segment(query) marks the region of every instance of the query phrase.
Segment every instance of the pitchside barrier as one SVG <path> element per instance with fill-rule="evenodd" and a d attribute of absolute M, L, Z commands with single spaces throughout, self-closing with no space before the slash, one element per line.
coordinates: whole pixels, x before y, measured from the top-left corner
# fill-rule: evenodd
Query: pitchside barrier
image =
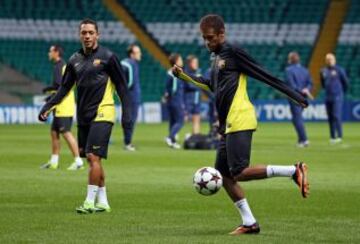
<path fill-rule="evenodd" d="M 38 114 L 41 107 L 38 105 L 0 105 L 0 124 L 33 124 L 40 123 L 37 119 Z M 267 122 L 268 121 L 274 122 L 289 121 L 291 120 L 291 115 L 289 105 L 286 100 L 256 100 L 253 102 L 256 109 L 257 116 L 259 121 Z M 148 102 L 142 104 L 139 109 L 138 122 L 151 123 L 159 123 L 168 119 L 168 112 L 166 106 L 158 102 Z M 327 118 L 325 106 L 322 101 L 313 101 L 308 108 L 304 110 L 303 115 L 306 121 L 325 121 Z M 360 121 L 360 101 L 345 101 L 343 108 L 343 121 Z M 201 115 L 205 121 L 207 118 L 208 105 L 204 102 L 201 106 Z M 121 106 L 117 105 L 116 108 L 116 122 L 121 122 Z M 51 118 L 47 121 L 50 122 Z"/>

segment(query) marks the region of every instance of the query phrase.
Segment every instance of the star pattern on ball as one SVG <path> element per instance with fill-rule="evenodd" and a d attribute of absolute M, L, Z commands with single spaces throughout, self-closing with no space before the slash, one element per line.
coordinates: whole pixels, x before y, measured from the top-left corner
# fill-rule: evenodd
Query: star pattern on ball
<path fill-rule="evenodd" d="M 193 181 L 196 191 L 203 195 L 208 196 L 212 195 L 219 191 L 219 190 L 222 186 L 222 177 L 220 173 L 214 168 L 210 167 L 204 167 L 197 170 L 194 176 Z"/>
<path fill-rule="evenodd" d="M 208 172 L 207 168 L 204 168 L 199 171 L 201 174 L 202 175 L 207 172 Z"/>
<path fill-rule="evenodd" d="M 221 177 L 220 177 L 216 174 L 212 174 L 212 179 L 210 179 L 216 182 L 216 185 L 220 179 L 221 181 Z"/>
<path fill-rule="evenodd" d="M 200 188 L 200 190 L 205 189 L 203 188 L 208 188 L 206 186 L 208 182 L 207 181 L 203 181 L 203 179 L 201 179 L 201 181 L 197 183 Z"/>

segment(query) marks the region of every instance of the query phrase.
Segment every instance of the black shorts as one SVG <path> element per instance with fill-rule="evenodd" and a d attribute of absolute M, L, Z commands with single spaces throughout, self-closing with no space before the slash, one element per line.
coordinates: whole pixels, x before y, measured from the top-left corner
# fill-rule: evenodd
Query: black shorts
<path fill-rule="evenodd" d="M 55 115 L 52 122 L 51 129 L 52 131 L 56 131 L 58 133 L 63 133 L 71 131 L 72 122 L 73 118 L 71 117 L 55 117 Z"/>
<path fill-rule="evenodd" d="M 223 137 L 220 142 L 218 146 L 215 167 L 221 174 L 227 177 L 233 177 L 241 173 L 244 169 L 248 167 L 250 162 L 251 149 L 252 135 L 255 130 L 247 130 L 245 131 L 240 131 L 232 133 L 226 134 L 224 139 Z"/>
<path fill-rule="evenodd" d="M 80 156 L 85 158 L 87 153 L 92 153 L 102 158 L 107 158 L 108 146 L 111 134 L 113 124 L 109 122 L 93 122 L 89 125 L 84 125 L 78 126 L 78 140 Z"/>

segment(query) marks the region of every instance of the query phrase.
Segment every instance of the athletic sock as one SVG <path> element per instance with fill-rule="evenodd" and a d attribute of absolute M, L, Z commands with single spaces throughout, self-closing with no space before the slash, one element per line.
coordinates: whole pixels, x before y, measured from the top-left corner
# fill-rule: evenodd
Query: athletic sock
<path fill-rule="evenodd" d="M 107 198 L 106 188 L 105 186 L 103 187 L 99 187 L 98 190 L 98 203 L 108 206 L 109 206 Z"/>
<path fill-rule="evenodd" d="M 88 185 L 87 189 L 87 193 L 86 202 L 93 203 L 95 203 L 95 200 L 99 187 L 95 185 Z"/>
<path fill-rule="evenodd" d="M 75 157 L 75 161 L 77 166 L 82 166 L 83 164 L 83 162 L 81 158 L 79 157 Z"/>
<path fill-rule="evenodd" d="M 60 155 L 52 154 L 50 159 L 50 163 L 53 164 L 58 164 L 59 156 Z"/>
<path fill-rule="evenodd" d="M 289 177 L 293 176 L 296 170 L 296 167 L 294 166 L 280 166 L 268 165 L 266 169 L 267 175 L 267 177 L 274 177 L 278 176 Z"/>
<path fill-rule="evenodd" d="M 234 204 L 236 207 L 238 209 L 243 221 L 243 225 L 249 226 L 255 223 L 256 221 L 256 220 L 253 215 L 250 208 L 248 203 L 246 199 L 244 198 L 234 203 Z"/>

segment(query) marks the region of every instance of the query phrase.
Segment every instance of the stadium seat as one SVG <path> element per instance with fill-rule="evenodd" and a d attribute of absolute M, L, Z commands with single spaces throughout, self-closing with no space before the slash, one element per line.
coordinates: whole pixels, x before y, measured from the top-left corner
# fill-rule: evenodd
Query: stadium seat
<path fill-rule="evenodd" d="M 320 0 L 315 2 L 310 0 L 245 0 L 240 2 L 236 0 L 209 0 L 209 4 L 204 4 L 200 1 L 182 0 L 161 0 L 154 2 L 143 0 L 119 0 L 147 29 L 158 41 L 167 52 L 179 52 L 185 56 L 192 53 L 200 57 L 200 63 L 203 71 L 207 70 L 210 64 L 208 52 L 203 47 L 203 42 L 198 29 L 198 21 L 204 14 L 216 12 L 224 17 L 228 31 L 228 40 L 242 46 L 262 64 L 276 75 L 282 76 L 286 61 L 288 51 L 297 50 L 302 54 L 302 59 L 306 63 L 310 57 L 311 47 L 316 38 L 319 27 L 327 5 L 327 0 Z M 37 0 L 31 1 L 21 0 L 17 1 L 3 0 L 0 9 L 0 59 L 26 74 L 45 83 L 50 82 L 51 66 L 47 59 L 47 48 L 54 42 L 62 44 L 65 49 L 65 57 L 79 48 L 77 33 L 79 20 L 85 17 L 92 17 L 98 21 L 101 32 L 101 43 L 113 49 L 120 57 L 124 57 L 126 46 L 130 43 L 137 42 L 135 36 L 120 22 L 115 19 L 101 1 L 91 0 L 77 0 L 55 1 Z M 141 77 L 144 101 L 158 101 L 162 93 L 164 75 L 166 71 L 162 69 L 159 63 L 145 50 L 141 64 Z M 255 98 L 269 97 L 268 90 L 256 82 L 255 88 L 249 87 Z M 345 40 L 353 40 L 350 35 L 345 35 L 350 37 Z"/>
<path fill-rule="evenodd" d="M 85 17 L 90 17 L 97 20 L 101 31 L 101 37 L 100 42 L 105 46 L 109 47 L 115 51 L 120 58 L 124 58 L 126 47 L 131 43 L 137 42 L 135 36 L 124 26 L 122 22 L 118 22 L 101 2 L 96 0 L 82 0 L 51 1 L 41 0 L 31 1 L 21 0 L 17 1 L 7 0 L 1 1 L 0 16 L 0 60 L 29 76 L 46 84 L 50 83 L 51 75 L 51 65 L 48 60 L 47 55 L 48 49 L 51 44 L 56 43 L 61 44 L 65 50 L 65 59 L 69 58 L 69 55 L 80 48 L 77 32 L 79 21 Z M 145 72 L 141 72 L 141 80 L 143 83 L 143 97 L 144 101 L 158 101 L 162 94 L 163 83 L 159 78 L 163 76 L 160 64 L 152 58 L 146 50 L 143 50 L 143 59 L 141 65 Z"/>
<path fill-rule="evenodd" d="M 209 55 L 203 47 L 203 41 L 199 33 L 198 21 L 204 15 L 210 13 L 217 13 L 223 16 L 226 23 L 227 33 L 227 38 L 230 42 L 238 44 L 243 47 L 273 73 L 279 76 L 283 76 L 283 71 L 286 65 L 287 53 L 293 50 L 298 50 L 301 54 L 305 65 L 309 59 L 312 45 L 316 39 L 320 23 L 324 15 L 328 1 L 324 0 L 315 1 L 307 0 L 287 0 L 283 1 L 271 0 L 246 0 L 241 2 L 234 0 L 209 0 L 206 5 L 199 1 L 181 0 L 158 0 L 155 4 L 149 1 L 141 0 L 135 1 L 129 0 L 117 1 L 125 5 L 136 18 L 140 20 L 159 42 L 168 52 L 178 52 L 185 56 L 191 53 L 200 57 L 200 65 L 204 72 L 209 66 Z M 255 87 L 249 86 L 249 93 L 255 98 L 266 98 L 276 96 L 265 87 L 257 82 L 253 82 Z"/>
<path fill-rule="evenodd" d="M 349 10 L 347 14 L 345 22 L 342 27 L 335 53 L 337 57 L 337 63 L 345 68 L 350 79 L 350 85 L 349 90 L 346 95 L 349 98 L 355 99 L 359 99 L 360 97 L 360 50 L 359 46 L 360 42 L 360 19 L 359 15 L 360 7 L 360 2 L 353 0 L 350 5 Z"/>

